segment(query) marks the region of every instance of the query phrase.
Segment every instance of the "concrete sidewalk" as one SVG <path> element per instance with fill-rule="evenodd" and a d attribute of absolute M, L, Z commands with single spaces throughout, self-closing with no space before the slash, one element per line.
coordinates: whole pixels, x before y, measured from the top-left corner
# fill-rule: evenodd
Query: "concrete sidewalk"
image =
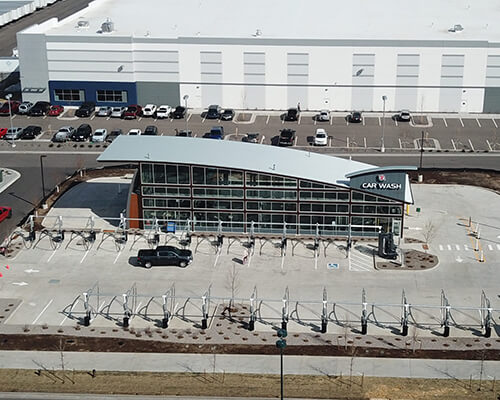
<path fill-rule="evenodd" d="M 462 379 L 480 379 L 486 380 L 500 377 L 500 361 L 494 361 L 407 359 L 369 358 L 331 357 L 287 356 L 285 350 L 284 363 L 284 373 L 292 375 L 345 375 L 353 361 L 353 374 L 380 377 Z M 220 373 L 279 374 L 280 368 L 280 356 L 242 355 L 188 354 L 102 353 L 64 352 L 65 369 L 106 371 L 165 372 L 200 372 L 213 371 Z M 60 352 L 0 351 L 0 368 L 25 369 L 39 369 L 43 367 L 50 369 L 61 369 L 61 356 Z"/>
<path fill-rule="evenodd" d="M 4 191 L 21 177 L 20 173 L 14 170 L 6 168 L 0 168 L 0 173 L 4 174 L 3 175 L 3 179 L 0 182 L 0 193 Z"/>

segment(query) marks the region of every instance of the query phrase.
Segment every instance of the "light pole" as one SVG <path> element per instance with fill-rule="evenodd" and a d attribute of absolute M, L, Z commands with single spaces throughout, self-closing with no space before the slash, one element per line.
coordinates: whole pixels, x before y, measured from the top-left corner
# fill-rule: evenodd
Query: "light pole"
<path fill-rule="evenodd" d="M 11 132 L 13 132 L 12 115 L 11 102 L 12 94 L 8 93 L 10 94 L 6 94 L 5 98 L 8 100 L 9 108 L 9 112 L 10 124 Z M 12 138 L 11 141 L 11 145 L 13 148 L 17 146 L 15 144 L 14 142 L 14 138 Z"/>
<path fill-rule="evenodd" d="M 385 145 L 384 141 L 385 137 L 385 112 L 387 96 L 383 95 L 382 97 L 383 103 L 383 111 L 382 130 L 382 135 L 381 148 L 381 152 L 384 153 L 385 151 Z"/>
<path fill-rule="evenodd" d="M 183 99 L 185 103 L 185 111 L 186 129 L 186 135 L 188 135 L 188 104 L 189 94 L 188 96 L 187 94 L 183 96 Z"/>
<path fill-rule="evenodd" d="M 45 155 L 40 155 L 40 167 L 41 173 L 42 191 L 42 208 L 45 208 L 45 188 L 44 177 L 43 158 L 48 157 Z"/>
<path fill-rule="evenodd" d="M 280 386 L 281 400 L 285 399 L 284 398 L 284 386 L 283 365 L 283 353 L 285 348 L 287 344 L 285 339 L 283 339 L 287 337 L 287 331 L 284 329 L 278 329 L 277 334 L 280 339 L 276 341 L 276 347 L 280 349 Z"/>

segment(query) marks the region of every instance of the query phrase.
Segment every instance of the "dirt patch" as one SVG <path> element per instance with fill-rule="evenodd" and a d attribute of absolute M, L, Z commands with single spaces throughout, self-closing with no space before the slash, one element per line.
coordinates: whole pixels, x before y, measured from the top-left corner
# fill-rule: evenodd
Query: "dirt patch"
<path fill-rule="evenodd" d="M 422 270 L 427 270 L 433 268 L 438 265 L 439 260 L 437 256 L 416 250 L 404 250 L 404 262 L 402 265 L 396 262 L 387 260 L 380 262 L 376 262 L 376 269 L 381 270 L 409 270 L 413 271 Z"/>
<path fill-rule="evenodd" d="M 42 369 L 38 370 L 26 370 L 4 369 L 0 370 L 0 377 L 3 392 L 15 392 L 21 388 L 26 392 L 46 392 L 79 393 L 181 396 L 222 397 L 246 397 L 277 398 L 280 393 L 280 375 L 240 374 L 227 374 L 222 371 L 202 373 L 147 373 L 133 372 L 127 373 L 94 371 L 55 371 Z M 497 392 L 493 381 L 475 381 L 452 379 L 426 379 L 376 378 L 360 376 L 356 372 L 332 375 L 326 371 L 321 375 L 314 376 L 302 375 L 284 375 L 284 398 L 334 398 L 339 400 L 398 399 L 471 400 L 497 399 Z M 217 369 L 216 359 L 214 369 Z"/>
<path fill-rule="evenodd" d="M 413 183 L 417 183 L 417 176 L 420 172 L 424 177 L 424 183 L 429 184 L 452 184 L 476 186 L 491 189 L 500 194 L 500 172 L 492 170 L 477 170 L 471 169 L 467 170 L 447 169 L 429 169 L 423 168 L 422 171 L 413 171 L 409 173 Z M 424 157 L 424 165 L 425 163 L 425 155 Z"/>

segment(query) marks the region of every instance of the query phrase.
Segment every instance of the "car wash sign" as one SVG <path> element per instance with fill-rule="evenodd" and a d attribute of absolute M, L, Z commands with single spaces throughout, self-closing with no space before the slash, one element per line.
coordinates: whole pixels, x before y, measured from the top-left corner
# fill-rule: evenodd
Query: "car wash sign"
<path fill-rule="evenodd" d="M 402 201 L 408 201 L 408 197 L 406 191 L 409 190 L 409 181 L 406 171 L 397 170 L 397 171 L 392 170 L 385 171 L 381 169 L 376 169 L 378 170 L 350 174 L 350 186 L 354 189 L 359 189 L 366 192 L 369 192 L 375 195 L 380 195 Z"/>
<path fill-rule="evenodd" d="M 377 174 L 375 177 L 375 181 L 369 182 L 361 182 L 361 189 L 368 189 L 389 190 L 402 190 L 402 184 L 397 182 L 388 182 L 385 174 Z"/>

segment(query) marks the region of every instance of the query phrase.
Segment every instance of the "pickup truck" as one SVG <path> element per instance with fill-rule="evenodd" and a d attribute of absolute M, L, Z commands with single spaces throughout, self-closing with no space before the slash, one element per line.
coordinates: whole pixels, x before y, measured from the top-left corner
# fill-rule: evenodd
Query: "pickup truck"
<path fill-rule="evenodd" d="M 137 262 L 142 266 L 149 269 L 154 265 L 162 266 L 165 265 L 177 265 L 184 268 L 192 262 L 193 258 L 191 250 L 177 248 L 173 246 L 159 246 L 154 249 L 140 249 L 137 256 Z"/>
<path fill-rule="evenodd" d="M 211 131 L 205 134 L 204 137 L 212 139 L 223 140 L 224 138 L 224 130 L 223 126 L 215 126 L 211 128 Z"/>

